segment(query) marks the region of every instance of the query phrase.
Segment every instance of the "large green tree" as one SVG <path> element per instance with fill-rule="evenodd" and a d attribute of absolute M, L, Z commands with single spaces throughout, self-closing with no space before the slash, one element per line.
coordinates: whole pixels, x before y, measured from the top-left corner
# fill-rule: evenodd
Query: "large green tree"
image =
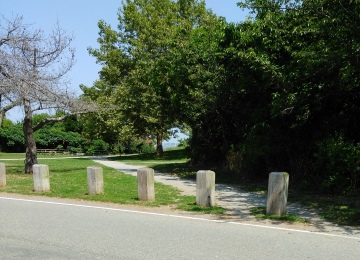
<path fill-rule="evenodd" d="M 101 46 L 97 49 L 90 49 L 90 53 L 96 57 L 98 62 L 103 65 L 100 75 L 100 79 L 106 87 L 102 89 L 96 88 L 104 95 L 113 95 L 112 102 L 121 118 L 129 123 L 137 134 L 156 136 L 157 144 L 157 154 L 162 155 L 162 141 L 168 130 L 180 123 L 180 110 L 185 106 L 181 106 L 181 100 L 185 100 L 188 96 L 179 98 L 181 88 L 188 88 L 188 68 L 183 66 L 184 56 L 184 49 L 189 48 L 193 31 L 212 20 L 216 20 L 214 15 L 206 10 L 204 1 L 190 0 L 183 0 L 177 1 L 165 0 L 126 0 L 119 11 L 119 23 L 118 30 L 113 29 L 103 21 L 99 21 L 100 37 L 98 41 Z"/>
<path fill-rule="evenodd" d="M 287 1 L 249 0 L 240 5 L 252 9 L 253 18 L 237 25 L 228 24 L 224 31 L 224 36 L 219 43 L 217 62 L 224 67 L 224 76 L 216 92 L 214 106 L 200 115 L 192 143 L 195 159 L 230 163 L 238 165 L 237 169 L 243 168 L 243 172 L 252 173 L 258 176 L 263 173 L 265 177 L 270 170 L 285 170 L 291 172 L 293 180 L 300 180 L 319 185 L 323 183 L 335 183 L 339 176 L 349 176 L 342 179 L 353 186 L 359 176 L 355 166 L 350 171 L 344 167 L 344 173 L 329 175 L 320 169 L 329 167 L 317 165 L 316 158 L 322 158 L 322 162 L 329 161 L 324 154 L 348 149 L 352 147 L 358 147 L 359 137 L 357 133 L 359 118 L 359 36 L 353 33 L 359 25 L 359 4 L 355 1 L 322 0 L 314 1 Z M 319 142 L 325 144 L 325 148 L 319 146 Z M 341 145 L 341 149 L 329 145 Z M 340 136 L 338 141 L 334 136 Z"/>

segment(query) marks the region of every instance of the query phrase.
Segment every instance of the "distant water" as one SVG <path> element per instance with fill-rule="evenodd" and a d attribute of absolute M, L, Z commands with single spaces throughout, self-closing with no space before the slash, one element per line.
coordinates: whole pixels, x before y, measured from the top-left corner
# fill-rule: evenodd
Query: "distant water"
<path fill-rule="evenodd" d="M 177 147 L 179 143 L 178 142 L 176 143 L 163 143 L 163 149 L 174 147 Z"/>

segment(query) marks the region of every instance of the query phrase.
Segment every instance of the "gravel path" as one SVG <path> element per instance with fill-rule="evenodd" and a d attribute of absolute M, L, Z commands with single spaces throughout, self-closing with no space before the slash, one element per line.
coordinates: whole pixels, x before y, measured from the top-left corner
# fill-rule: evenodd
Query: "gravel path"
<path fill-rule="evenodd" d="M 253 223 L 261 225 L 275 225 L 280 227 L 301 229 L 314 232 L 322 232 L 340 235 L 344 235 L 360 237 L 360 229 L 352 227 L 341 226 L 322 220 L 317 213 L 318 212 L 308 210 L 295 203 L 289 203 L 287 209 L 289 214 L 292 214 L 303 218 L 309 221 L 311 224 L 295 223 L 290 223 L 271 220 L 267 220 L 256 218 L 250 214 L 250 208 L 258 206 L 266 206 L 266 196 L 251 192 L 247 192 L 242 190 L 238 187 L 232 185 L 216 184 L 216 204 L 226 209 L 226 214 L 216 217 L 232 221 L 237 221 Z M 187 180 L 157 172 L 155 172 L 155 181 L 178 188 L 183 195 L 191 195 L 196 196 L 196 183 L 192 180 Z M 94 159 L 94 161 L 101 164 L 118 170 L 124 173 L 136 176 L 137 174 L 137 169 L 144 167 L 144 166 L 129 165 L 121 162 L 107 160 L 103 158 Z"/>

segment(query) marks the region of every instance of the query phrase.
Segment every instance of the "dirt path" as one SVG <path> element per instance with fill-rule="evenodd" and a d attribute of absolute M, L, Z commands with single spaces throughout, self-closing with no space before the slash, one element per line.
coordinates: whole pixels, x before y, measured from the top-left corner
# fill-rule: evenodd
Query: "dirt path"
<path fill-rule="evenodd" d="M 256 218 L 250 214 L 250 208 L 260 206 L 266 206 L 266 196 L 250 192 L 243 191 L 238 187 L 232 185 L 216 184 L 216 201 L 217 205 L 225 208 L 227 212 L 218 218 L 227 219 L 230 221 L 245 221 L 262 225 L 275 225 L 280 227 L 301 229 L 314 232 L 323 232 L 340 235 L 346 235 L 360 237 L 360 230 L 353 227 L 339 226 L 335 224 L 322 220 L 317 213 L 318 212 L 308 210 L 295 203 L 289 203 L 287 208 L 289 213 L 303 218 L 310 222 L 310 224 L 294 223 L 281 222 L 272 220 L 267 220 Z M 155 181 L 178 188 L 183 195 L 191 195 L 196 196 L 196 181 L 183 179 L 157 172 L 155 172 Z M 92 159 L 96 162 L 118 170 L 122 172 L 136 176 L 137 174 L 137 169 L 144 167 L 142 166 L 130 165 L 115 161 L 110 161 L 102 158 L 100 159 Z"/>

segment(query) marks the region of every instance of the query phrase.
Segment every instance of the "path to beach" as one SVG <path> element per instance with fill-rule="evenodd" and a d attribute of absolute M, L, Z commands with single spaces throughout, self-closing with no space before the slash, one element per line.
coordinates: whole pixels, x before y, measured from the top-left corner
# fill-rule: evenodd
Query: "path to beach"
<path fill-rule="evenodd" d="M 352 227 L 341 226 L 322 220 L 317 213 L 317 212 L 306 209 L 295 203 L 289 203 L 287 208 L 289 213 L 300 217 L 311 222 L 306 224 L 300 223 L 287 223 L 271 220 L 267 220 L 256 218 L 250 214 L 250 208 L 260 206 L 266 206 L 266 196 L 251 192 L 247 192 L 234 185 L 216 184 L 216 201 L 217 205 L 226 209 L 226 213 L 222 216 L 216 216 L 217 218 L 226 219 L 230 221 L 235 221 L 248 222 L 252 224 L 267 225 L 275 225 L 278 227 L 302 229 L 303 230 L 315 232 L 324 232 L 333 234 L 355 236 L 360 237 L 360 229 Z M 155 181 L 178 188 L 182 193 L 184 195 L 191 195 L 196 196 L 196 185 L 195 181 L 172 176 L 163 173 L 155 172 Z M 95 158 L 94 161 L 101 164 L 118 170 L 124 173 L 136 176 L 137 172 L 136 170 L 145 166 L 140 166 L 125 164 L 121 162 L 107 160 L 103 158 Z"/>

